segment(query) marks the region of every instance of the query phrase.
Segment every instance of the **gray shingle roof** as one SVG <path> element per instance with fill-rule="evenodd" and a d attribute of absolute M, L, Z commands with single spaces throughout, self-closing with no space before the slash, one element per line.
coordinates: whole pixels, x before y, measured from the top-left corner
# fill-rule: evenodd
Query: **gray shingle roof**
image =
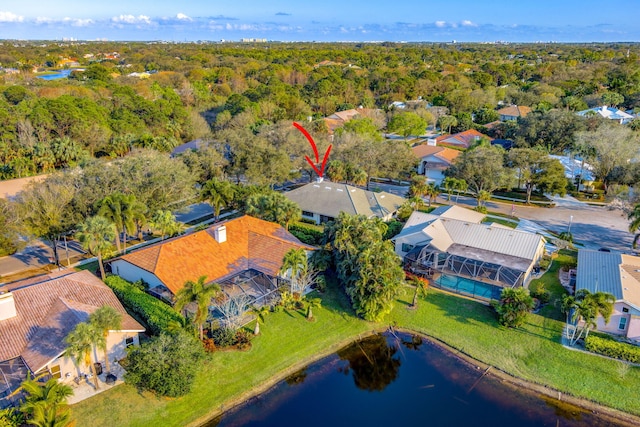
<path fill-rule="evenodd" d="M 405 199 L 401 197 L 385 192 L 378 193 L 365 190 L 345 184 L 324 181 L 319 183 L 311 183 L 283 194 L 288 198 L 299 205 L 302 210 L 334 218 L 338 216 L 341 211 L 352 215 L 361 214 L 370 217 L 384 217 L 394 212 L 401 206 Z"/>

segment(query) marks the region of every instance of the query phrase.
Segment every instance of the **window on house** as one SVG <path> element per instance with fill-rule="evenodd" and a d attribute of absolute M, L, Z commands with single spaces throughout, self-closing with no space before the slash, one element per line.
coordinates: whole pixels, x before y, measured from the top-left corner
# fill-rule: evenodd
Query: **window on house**
<path fill-rule="evenodd" d="M 125 343 L 128 348 L 134 344 L 134 338 L 132 337 L 128 337 L 125 339 Z"/>
<path fill-rule="evenodd" d="M 623 307 L 622 310 L 622 312 L 627 313 L 629 312 L 629 309 L 627 307 Z"/>
<path fill-rule="evenodd" d="M 61 374 L 60 367 L 59 365 L 55 365 L 50 368 L 50 373 L 53 379 L 54 378 L 59 379 L 61 378 Z"/>
<path fill-rule="evenodd" d="M 415 246 L 407 243 L 402 243 L 402 247 L 401 248 L 402 252 L 407 252 L 411 251 L 414 247 Z"/>
<path fill-rule="evenodd" d="M 302 216 L 308 217 L 312 217 L 315 215 L 311 212 L 307 211 L 302 211 Z"/>
<path fill-rule="evenodd" d="M 625 317 L 621 317 L 620 320 L 618 328 L 620 330 L 624 330 L 626 328 L 627 318 Z"/>

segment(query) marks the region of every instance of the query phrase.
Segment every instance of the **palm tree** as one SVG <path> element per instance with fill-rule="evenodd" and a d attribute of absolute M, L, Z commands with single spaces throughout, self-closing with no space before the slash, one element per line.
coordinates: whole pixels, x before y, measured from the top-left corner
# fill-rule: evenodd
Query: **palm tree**
<path fill-rule="evenodd" d="M 165 236 L 171 237 L 176 234 L 180 232 L 183 227 L 183 224 L 177 221 L 175 216 L 171 211 L 167 210 L 158 210 L 153 216 L 149 224 L 152 228 L 161 231 L 161 240 L 164 240 Z"/>
<path fill-rule="evenodd" d="M 233 202 L 236 192 L 233 184 L 227 181 L 220 181 L 214 178 L 206 182 L 203 186 L 201 192 L 201 196 L 202 200 L 210 204 L 214 210 L 215 217 L 216 221 L 219 217 L 222 208 L 228 206 Z"/>
<path fill-rule="evenodd" d="M 629 232 L 636 233 L 634 237 L 633 244 L 633 249 L 637 248 L 637 244 L 640 237 L 640 232 L 637 231 L 640 229 L 640 204 L 636 204 L 633 209 L 628 215 L 628 219 L 632 221 L 629 226 Z"/>
<path fill-rule="evenodd" d="M 107 373 L 110 373 L 109 359 L 107 349 L 107 339 L 110 331 L 117 331 L 122 329 L 122 314 L 112 307 L 106 305 L 99 308 L 89 316 L 89 322 L 97 332 L 101 333 L 104 338 L 103 340 L 99 341 L 98 345 L 104 353 L 105 359 L 105 368 Z"/>
<path fill-rule="evenodd" d="M 259 307 L 253 306 L 251 308 L 252 313 L 256 314 L 256 325 L 254 329 L 254 335 L 260 335 L 260 323 L 264 324 L 266 316 L 272 310 L 267 306 L 264 305 Z"/>
<path fill-rule="evenodd" d="M 456 185 L 457 179 L 452 177 L 446 177 L 442 182 L 442 186 L 447 193 L 448 197 L 447 201 L 450 202 L 451 200 L 451 193 L 456 189 Z"/>
<path fill-rule="evenodd" d="M 280 269 L 280 274 L 286 277 L 288 275 L 291 281 L 291 286 L 292 292 L 296 292 L 297 289 L 296 284 L 301 273 L 308 268 L 308 259 L 306 251 L 301 248 L 296 249 L 290 249 L 283 258 L 282 265 Z"/>
<path fill-rule="evenodd" d="M 333 160 L 328 163 L 326 173 L 330 180 L 334 182 L 341 182 L 346 180 L 347 175 L 347 171 L 346 166 L 342 161 L 337 160 Z"/>
<path fill-rule="evenodd" d="M 585 341 L 588 336 L 589 332 L 597 327 L 597 320 L 598 316 L 602 316 L 606 324 L 608 323 L 613 312 L 613 306 L 615 302 L 615 296 L 609 293 L 601 292 L 592 293 L 585 289 L 581 289 L 576 292 L 572 307 L 573 311 L 572 320 L 578 324 L 582 321 L 584 323 L 577 337 L 574 330 L 574 335 L 571 340 L 571 345 L 574 345 L 581 338 L 583 333 Z"/>
<path fill-rule="evenodd" d="M 310 298 L 310 299 L 305 297 L 302 302 L 306 306 L 307 312 L 306 316 L 307 320 L 311 321 L 314 320 L 312 309 L 317 308 L 321 306 L 321 299 L 319 298 Z"/>
<path fill-rule="evenodd" d="M 439 118 L 440 127 L 443 131 L 446 127 L 449 134 L 451 131 L 451 127 L 455 126 L 458 124 L 458 120 L 453 116 L 448 115 L 444 115 Z"/>
<path fill-rule="evenodd" d="M 428 187 L 425 176 L 416 174 L 411 177 L 411 182 L 409 188 L 409 197 L 424 197 L 428 191 Z"/>
<path fill-rule="evenodd" d="M 458 203 L 460 192 L 464 192 L 468 190 L 468 186 L 467 182 L 463 179 L 457 179 L 456 188 L 456 201 L 454 202 Z"/>
<path fill-rule="evenodd" d="M 411 285 L 415 287 L 412 303 L 409 308 L 413 309 L 417 308 L 418 304 L 418 298 L 427 296 L 427 285 L 424 281 L 414 277 L 407 282 Z"/>
<path fill-rule="evenodd" d="M 206 284 L 206 276 L 200 276 L 196 282 L 191 281 L 187 281 L 182 289 L 180 289 L 176 295 L 176 299 L 175 308 L 178 312 L 182 312 L 185 307 L 193 302 L 196 303 L 196 310 L 194 319 L 194 323 L 198 326 L 200 339 L 203 340 L 203 326 L 207 319 L 210 305 L 211 305 L 211 299 L 216 297 L 220 294 L 221 290 L 220 286 L 215 283 Z"/>
<path fill-rule="evenodd" d="M 102 347 L 107 344 L 101 343 L 105 339 L 100 330 L 96 331 L 94 327 L 87 323 L 78 323 L 72 332 L 68 334 L 65 340 L 68 346 L 67 350 L 69 354 L 79 365 L 83 364 L 89 367 L 93 377 L 95 388 L 99 388 L 98 380 L 97 376 L 91 355 L 94 346 Z"/>
<path fill-rule="evenodd" d="M 116 237 L 116 230 L 114 224 L 104 217 L 100 216 L 95 216 L 86 219 L 83 223 L 79 224 L 77 228 L 76 237 L 84 250 L 88 252 L 92 255 L 97 256 L 102 280 L 106 278 L 103 261 L 103 254 L 112 249 L 112 242 Z"/>
<path fill-rule="evenodd" d="M 430 208 L 432 201 L 437 201 L 437 197 L 440 193 L 439 189 L 435 184 L 431 183 L 427 185 L 426 195 L 429 198 L 428 205 Z"/>
<path fill-rule="evenodd" d="M 127 235 L 135 233 L 137 229 L 137 222 L 144 220 L 146 208 L 143 204 L 136 199 L 135 195 L 131 194 L 126 195 L 121 193 L 115 193 L 108 196 L 97 203 L 98 214 L 105 217 L 114 223 L 119 233 L 123 233 L 124 238 L 122 252 L 126 252 Z M 115 242 L 120 251 L 120 240 L 118 235 Z"/>
<path fill-rule="evenodd" d="M 21 385 L 19 389 L 26 392 L 27 396 L 20 409 L 29 417 L 27 424 L 44 427 L 67 427 L 71 422 L 71 414 L 67 402 L 67 398 L 73 395 L 73 391 L 71 387 L 59 382 L 56 378 L 51 378 L 44 384 L 32 378 L 28 378 Z"/>

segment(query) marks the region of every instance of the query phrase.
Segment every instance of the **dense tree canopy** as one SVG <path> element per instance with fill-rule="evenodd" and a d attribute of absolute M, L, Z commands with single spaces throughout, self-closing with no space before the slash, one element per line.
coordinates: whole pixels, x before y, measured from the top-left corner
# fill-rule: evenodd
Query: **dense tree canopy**
<path fill-rule="evenodd" d="M 352 216 L 343 212 L 335 220 L 327 224 L 325 228 L 325 241 L 330 246 L 333 256 L 333 261 L 339 278 L 357 314 L 367 320 L 378 321 L 391 310 L 393 301 L 397 295 L 404 280 L 404 273 L 400 265 L 400 259 L 395 253 L 392 242 L 382 240 L 388 226 L 378 218 L 368 219 L 364 216 Z"/>

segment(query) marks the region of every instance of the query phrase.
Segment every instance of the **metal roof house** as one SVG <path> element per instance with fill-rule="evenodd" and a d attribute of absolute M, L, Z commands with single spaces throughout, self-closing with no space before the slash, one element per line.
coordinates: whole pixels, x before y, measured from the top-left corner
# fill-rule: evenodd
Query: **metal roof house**
<path fill-rule="evenodd" d="M 303 218 L 314 220 L 318 224 L 332 220 L 337 217 L 342 211 L 352 215 L 364 215 L 368 218 L 377 217 L 385 221 L 390 220 L 406 199 L 386 192 L 375 192 L 366 190 L 346 184 L 336 183 L 324 180 L 320 182 L 313 182 L 283 194 L 301 207 Z"/>
<path fill-rule="evenodd" d="M 615 299 L 614 309 L 609 322 L 606 325 L 601 317 L 597 319 L 597 329 L 600 331 L 622 336 L 635 341 L 640 341 L 640 257 L 612 252 L 602 252 L 593 250 L 579 249 L 576 282 L 576 290 L 585 289 L 592 293 L 599 292 L 606 292 L 614 295 Z"/>
<path fill-rule="evenodd" d="M 431 278 L 431 285 L 458 293 L 485 300 L 498 299 L 502 288 L 524 286 L 528 284 L 534 267 L 544 253 L 544 238 L 540 235 L 489 224 L 482 224 L 483 215 L 457 206 L 452 206 L 427 214 L 414 211 L 401 232 L 394 239 L 396 252 L 404 261 L 405 269 L 414 274 Z"/>

